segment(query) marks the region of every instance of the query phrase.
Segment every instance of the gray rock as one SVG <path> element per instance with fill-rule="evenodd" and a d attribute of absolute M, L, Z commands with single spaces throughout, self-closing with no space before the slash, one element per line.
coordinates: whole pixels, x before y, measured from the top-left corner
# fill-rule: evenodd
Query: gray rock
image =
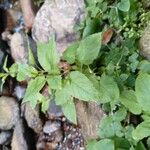
<path fill-rule="evenodd" d="M 11 38 L 10 45 L 12 58 L 16 61 L 14 62 L 27 63 L 28 59 L 28 45 L 26 37 L 24 33 L 14 33 Z"/>
<path fill-rule="evenodd" d="M 79 37 L 77 36 L 79 35 L 75 34 L 74 29 L 75 24 L 78 24 L 83 18 L 85 14 L 84 10 L 85 4 L 84 5 L 84 0 L 46 0 L 42 7 L 41 8 L 36 15 L 32 30 L 32 35 L 35 41 L 40 42 L 48 42 L 51 36 L 54 35 L 56 36 L 57 46 L 58 51 L 64 51 L 64 50 L 67 46 L 70 43 L 74 41 Z"/>
<path fill-rule="evenodd" d="M 142 56 L 143 56 L 148 60 L 150 60 L 150 23 L 147 28 L 145 30 L 141 38 L 139 44 L 140 42 L 140 52 Z"/>
<path fill-rule="evenodd" d="M 26 141 L 24 137 L 24 129 L 22 120 L 20 119 L 16 124 L 13 135 L 11 145 L 12 150 L 28 150 L 28 147 Z"/>
<path fill-rule="evenodd" d="M 77 117 L 79 125 L 81 126 L 81 131 L 83 136 L 86 141 L 93 139 L 95 139 L 99 138 L 99 125 L 101 120 L 105 114 L 104 113 L 101 109 L 99 105 L 97 103 L 93 102 L 85 103 L 87 102 L 77 101 L 76 104 Z"/>
<path fill-rule="evenodd" d="M 29 44 L 34 56 L 35 56 L 35 59 L 37 59 L 36 56 L 36 43 L 29 37 L 24 33 L 22 32 L 18 33 L 14 33 L 11 37 L 10 41 L 11 55 L 15 62 L 24 63 L 28 63 L 28 59 L 29 49 L 28 44 Z"/>
<path fill-rule="evenodd" d="M 47 121 L 44 126 L 43 128 L 43 132 L 50 135 L 57 131 L 61 129 L 61 123 L 58 121 Z"/>
<path fill-rule="evenodd" d="M 0 134 L 0 145 L 5 144 L 9 139 L 10 141 L 10 139 L 12 135 L 13 134 L 9 131 L 2 131 Z"/>
<path fill-rule="evenodd" d="M 61 122 L 59 121 L 46 121 L 46 122 L 43 128 L 43 132 L 40 134 L 37 144 L 37 150 L 45 149 L 46 150 L 46 149 L 49 150 L 57 149 L 58 144 L 61 142 L 62 142 L 64 134 L 63 133 L 61 126 Z"/>
<path fill-rule="evenodd" d="M 34 109 L 32 108 L 28 102 L 24 104 L 23 108 L 24 110 L 23 109 L 24 113 L 24 116 L 26 120 L 29 127 L 33 129 L 35 133 L 40 133 L 42 129 L 42 122 L 39 115 L 39 107 L 38 106 Z"/>
<path fill-rule="evenodd" d="M 61 117 L 63 116 L 63 113 L 61 107 L 56 105 L 54 100 L 51 100 L 49 106 L 47 114 L 48 112 L 48 118 L 51 119 Z"/>
<path fill-rule="evenodd" d="M 16 96 L 18 100 L 20 100 L 24 97 L 26 89 L 27 88 L 25 88 L 21 86 L 17 85 L 15 88 L 14 93 Z"/>
<path fill-rule="evenodd" d="M 13 128 L 18 120 L 19 120 L 19 108 L 18 104 L 15 99 L 10 97 L 9 97 L 4 96 L 0 97 L 0 129 L 3 130 L 8 130 Z"/>

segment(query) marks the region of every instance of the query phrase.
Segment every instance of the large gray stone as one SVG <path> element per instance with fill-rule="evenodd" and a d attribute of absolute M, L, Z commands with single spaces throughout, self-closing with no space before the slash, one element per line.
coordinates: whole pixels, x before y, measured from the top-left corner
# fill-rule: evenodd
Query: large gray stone
<path fill-rule="evenodd" d="M 0 130 L 8 130 L 13 128 L 18 120 L 19 120 L 19 108 L 18 104 L 14 98 L 10 97 L 3 96 L 1 97 L 0 98 Z"/>
<path fill-rule="evenodd" d="M 48 42 L 51 36 L 54 35 L 56 36 L 57 46 L 58 51 L 64 51 L 64 50 L 69 44 L 70 43 L 74 41 L 78 38 L 77 34 L 74 32 L 74 28 L 75 24 L 77 24 L 83 19 L 85 14 L 84 11 L 85 3 L 84 5 L 84 0 L 46 0 L 42 7 L 41 8 L 38 12 L 35 18 L 34 25 L 33 23 L 32 35 L 35 41 L 40 42 Z"/>
<path fill-rule="evenodd" d="M 11 37 L 10 41 L 11 55 L 15 62 L 24 63 L 28 63 L 29 46 L 29 44 L 31 49 L 33 53 L 33 54 L 35 57 L 36 60 L 36 45 L 34 41 L 24 33 L 22 32 L 18 33 L 14 33 Z"/>

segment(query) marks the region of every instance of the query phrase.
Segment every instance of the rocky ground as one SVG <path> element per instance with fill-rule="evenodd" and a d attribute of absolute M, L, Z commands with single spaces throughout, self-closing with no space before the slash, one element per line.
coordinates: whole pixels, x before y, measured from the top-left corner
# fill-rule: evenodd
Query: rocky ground
<path fill-rule="evenodd" d="M 71 124 L 65 117 L 60 107 L 56 105 L 54 101 L 50 102 L 48 111 L 45 115 L 39 111 L 40 106 L 38 106 L 33 110 L 28 103 L 22 104 L 21 102 L 25 92 L 28 81 L 19 83 L 12 79 L 9 78 L 3 88 L 0 99 L 0 150 L 50 150 L 84 150 L 86 141 L 90 139 L 99 138 L 97 133 L 99 122 L 104 115 L 99 106 L 95 103 L 76 102 L 76 107 L 78 119 L 78 125 Z M 36 42 L 47 42 L 50 37 L 54 34 L 56 35 L 57 49 L 61 54 L 68 45 L 80 37 L 73 30 L 74 25 L 81 21 L 85 15 L 84 9 L 85 5 L 83 0 L 71 0 L 67 1 L 61 0 L 47 0 L 39 7 L 35 6 L 31 0 L 0 0 L 0 63 L 1 69 L 6 55 L 9 56 L 8 62 L 10 65 L 14 62 L 28 63 L 28 40 L 29 40 L 31 48 L 36 59 Z M 42 91 L 47 94 L 47 91 Z"/>

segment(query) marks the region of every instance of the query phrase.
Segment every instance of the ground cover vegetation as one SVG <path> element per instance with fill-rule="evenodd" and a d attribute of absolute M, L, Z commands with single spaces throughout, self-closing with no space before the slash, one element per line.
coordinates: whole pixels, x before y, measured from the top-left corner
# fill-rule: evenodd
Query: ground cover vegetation
<path fill-rule="evenodd" d="M 97 102 L 107 115 L 100 123 L 99 132 L 100 138 L 89 142 L 87 145 L 87 150 L 96 150 L 100 149 L 113 150 L 141 150 L 150 149 L 150 102 L 149 98 L 150 88 L 150 62 L 146 60 L 140 55 L 139 40 L 150 19 L 150 14 L 146 6 L 146 1 L 132 0 L 86 0 L 86 8 L 87 16 L 85 21 L 75 27 L 75 30 L 80 33 L 81 39 L 68 47 L 61 57 L 56 50 L 56 46 L 55 37 L 52 37 L 48 44 L 38 43 L 37 50 L 38 64 L 29 48 L 29 64 L 24 64 L 16 63 L 9 67 L 7 65 L 7 57 L 3 67 L 4 71 L 0 75 L 4 84 L 7 77 L 10 76 L 20 82 L 25 80 L 29 80 L 23 102 L 29 102 L 33 108 L 39 103 L 41 103 L 41 108 L 43 112 L 46 112 L 50 100 L 55 99 L 56 104 L 61 106 L 66 117 L 73 123 L 77 124 L 75 102 L 77 100 L 85 101 L 87 102 L 92 101 Z M 41 92 L 44 87 L 48 87 L 50 95 L 46 97 Z"/>

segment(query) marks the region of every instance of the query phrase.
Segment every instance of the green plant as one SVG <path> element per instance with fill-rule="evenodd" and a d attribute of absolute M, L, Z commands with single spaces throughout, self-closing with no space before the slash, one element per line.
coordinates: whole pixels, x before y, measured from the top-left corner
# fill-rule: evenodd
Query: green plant
<path fill-rule="evenodd" d="M 148 108 L 150 103 L 148 93 L 150 92 L 149 79 L 150 81 L 149 71 L 150 63 L 142 58 L 139 53 L 138 41 L 141 36 L 143 31 L 147 25 L 150 19 L 149 13 L 144 6 L 142 1 L 132 0 L 108 1 L 110 0 L 104 1 L 103 0 L 91 1 L 87 0 L 87 8 L 88 16 L 84 24 L 83 24 L 78 28 L 81 32 L 82 37 L 86 37 L 88 35 L 102 30 L 103 34 L 103 45 L 99 54 L 98 58 L 92 65 L 94 72 L 97 76 L 101 76 L 100 81 L 100 87 L 102 87 L 106 90 L 99 90 L 101 94 L 100 99 L 102 98 L 102 107 L 107 114 L 107 118 L 106 116 L 100 123 L 99 133 L 102 140 L 98 141 L 90 141 L 87 146 L 87 150 L 96 150 L 100 149 L 104 146 L 108 150 L 115 149 L 138 150 L 138 149 L 142 150 L 149 149 L 148 140 L 150 128 L 149 125 L 149 112 Z M 143 144 L 143 139 L 147 139 L 147 144 Z M 133 121 L 135 118 L 136 122 Z"/>
<path fill-rule="evenodd" d="M 87 16 L 84 22 L 83 22 L 75 28 L 81 33 L 81 41 L 78 41 L 67 48 L 62 57 L 57 54 L 54 38 L 52 38 L 48 44 L 38 43 L 38 60 L 41 66 L 38 67 L 34 62 L 32 55 L 30 53 L 30 64 L 25 64 L 15 63 L 9 68 L 6 67 L 7 61 L 5 61 L 4 66 L 5 73 L 0 73 L 3 83 L 8 76 L 14 77 L 19 81 L 30 79 L 23 102 L 29 102 L 34 108 L 37 103 L 41 103 L 43 112 L 47 111 L 49 100 L 51 99 L 55 99 L 57 105 L 61 105 L 64 113 L 69 120 L 74 123 L 77 123 L 76 116 L 76 111 L 74 102 L 76 99 L 86 101 L 94 101 L 102 105 L 102 109 L 107 113 L 107 117 L 103 118 L 100 124 L 99 133 L 101 140 L 96 140 L 90 141 L 87 145 L 87 150 L 94 150 L 103 149 L 112 150 L 116 149 L 133 150 L 144 150 L 150 148 L 149 144 L 150 128 L 150 103 L 149 99 L 150 87 L 150 62 L 142 58 L 139 53 L 138 41 L 144 29 L 147 25 L 150 19 L 149 11 L 143 6 L 143 1 L 133 0 L 105 0 L 87 0 Z M 42 90 L 46 85 L 49 89 L 50 97 L 44 97 L 41 93 Z"/>
<path fill-rule="evenodd" d="M 91 35 L 84 39 L 80 43 L 76 43 L 67 48 L 61 60 L 56 50 L 56 45 L 53 37 L 48 44 L 39 43 L 37 51 L 38 55 L 38 60 L 41 66 L 38 70 L 35 63 L 33 67 L 33 63 L 27 64 L 15 63 L 9 68 L 6 67 L 7 61 L 7 57 L 3 66 L 5 73 L 1 73 L 0 75 L 4 81 L 8 76 L 15 77 L 19 81 L 23 81 L 29 79 L 27 89 L 24 97 L 23 102 L 29 102 L 33 108 L 38 104 L 36 103 L 41 103 L 42 107 L 42 111 L 46 111 L 48 107 L 49 100 L 54 98 L 57 105 L 61 105 L 64 113 L 67 118 L 71 121 L 76 124 L 77 123 L 76 118 L 76 114 L 74 102 L 74 98 L 85 101 L 98 101 L 98 93 L 92 82 L 88 78 L 82 71 L 82 70 L 85 65 L 88 70 L 88 65 L 92 63 L 97 57 L 100 50 L 101 44 L 101 33 L 98 33 Z M 43 89 L 45 85 L 47 85 L 50 93 L 50 97 L 45 97 L 41 94 L 41 90 Z M 89 69 L 88 74 L 92 74 Z M 89 49 L 88 54 L 85 50 Z M 31 61 L 34 62 L 36 61 Z M 31 55 L 30 56 L 31 59 Z"/>

